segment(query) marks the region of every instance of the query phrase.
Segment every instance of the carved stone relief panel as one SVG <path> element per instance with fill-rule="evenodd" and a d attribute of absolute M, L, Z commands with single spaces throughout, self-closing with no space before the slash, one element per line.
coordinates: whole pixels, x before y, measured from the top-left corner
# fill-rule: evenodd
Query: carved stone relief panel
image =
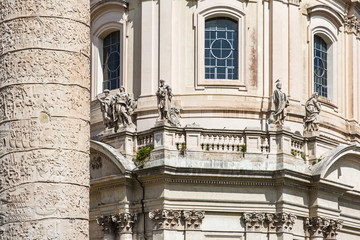
<path fill-rule="evenodd" d="M 204 220 L 205 215 L 204 211 L 189 210 L 185 210 L 184 212 L 183 210 L 183 218 L 185 222 L 186 229 L 200 229 L 202 222 L 203 218 Z"/>
<path fill-rule="evenodd" d="M 153 228 L 154 230 L 163 229 L 175 229 L 179 226 L 181 214 L 180 210 L 157 209 L 149 212 L 149 216 L 153 223 Z"/>
<path fill-rule="evenodd" d="M 39 1 L 35 0 L 29 0 L 25 1 L 21 0 L 15 0 L 11 1 L 0 1 L 0 21 L 6 20 L 20 16 L 36 15 L 40 14 L 43 16 L 61 16 L 81 22 L 89 24 L 89 8 L 88 4 L 84 1 L 80 1 L 64 0 L 60 1 L 46 0 Z"/>
<path fill-rule="evenodd" d="M 337 233 L 338 230 L 342 228 L 342 221 L 337 220 L 333 219 L 330 219 L 322 217 L 314 217 L 310 218 L 306 218 L 304 224 L 305 231 L 308 232 L 310 236 L 319 237 L 323 237 L 327 239 L 336 239 Z"/>
<path fill-rule="evenodd" d="M 0 36 L 2 36 L 0 44 L 0 55 L 13 51 L 21 49 L 33 48 L 50 49 L 58 49 L 82 53 L 89 57 L 89 41 L 90 31 L 88 26 L 70 19 L 61 18 L 41 17 L 32 16 L 34 17 L 20 18 L 15 18 L 10 21 L 6 21 L 0 22 Z"/>
<path fill-rule="evenodd" d="M 5 68 L 0 68 L 0 88 L 11 84 L 22 83 L 58 83 L 75 85 L 75 84 L 84 88 L 89 88 L 89 58 L 85 55 L 73 52 L 44 50 L 36 49 L 31 49 L 26 52 L 26 58 L 24 58 L 24 53 L 20 51 L 0 56 L 0 66 L 8 66 Z M 85 97 L 87 95 L 81 95 Z"/>
<path fill-rule="evenodd" d="M 285 232 L 289 232 L 293 229 L 293 225 L 294 225 L 297 218 L 294 214 L 288 213 L 258 213 L 254 212 L 252 213 L 244 213 L 243 218 L 245 225 L 247 231 L 266 231 Z"/>

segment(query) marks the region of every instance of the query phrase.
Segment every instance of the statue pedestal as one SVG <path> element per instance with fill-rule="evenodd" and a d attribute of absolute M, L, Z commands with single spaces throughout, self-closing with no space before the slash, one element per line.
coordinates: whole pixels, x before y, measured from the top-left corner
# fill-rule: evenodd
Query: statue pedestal
<path fill-rule="evenodd" d="M 125 128 L 120 128 L 116 133 L 113 128 L 111 129 L 106 129 L 104 132 L 103 136 L 100 137 L 100 141 L 101 141 L 110 145 L 113 147 L 126 158 L 131 160 L 134 156 L 135 151 L 136 153 L 135 145 L 136 147 L 136 128 L 134 127 L 123 127 Z"/>

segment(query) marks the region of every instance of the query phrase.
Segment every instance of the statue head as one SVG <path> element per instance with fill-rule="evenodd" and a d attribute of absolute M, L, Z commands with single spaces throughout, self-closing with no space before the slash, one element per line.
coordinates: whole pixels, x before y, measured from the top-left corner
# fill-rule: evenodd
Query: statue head
<path fill-rule="evenodd" d="M 278 79 L 275 81 L 276 87 L 276 88 L 280 90 L 282 88 L 282 84 L 280 79 Z"/>
<path fill-rule="evenodd" d="M 314 92 L 312 95 L 313 98 L 318 99 L 319 95 L 318 92 Z"/>
<path fill-rule="evenodd" d="M 161 79 L 158 81 L 160 82 L 160 86 L 164 86 L 165 80 Z"/>
<path fill-rule="evenodd" d="M 108 89 L 106 89 L 102 92 L 104 92 L 105 96 L 108 96 L 110 92 L 110 90 Z"/>
<path fill-rule="evenodd" d="M 125 90 L 124 86 L 121 86 L 119 89 L 119 90 L 121 93 L 125 92 Z"/>

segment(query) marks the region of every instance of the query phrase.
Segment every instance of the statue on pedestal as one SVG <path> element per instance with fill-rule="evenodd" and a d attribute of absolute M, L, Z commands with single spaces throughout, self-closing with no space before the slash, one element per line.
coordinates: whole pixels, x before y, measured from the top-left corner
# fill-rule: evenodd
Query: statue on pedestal
<path fill-rule="evenodd" d="M 173 96 L 171 87 L 169 85 L 165 85 L 165 81 L 164 80 L 160 80 L 159 88 L 158 89 L 156 93 L 156 94 L 158 101 L 158 112 L 159 116 L 157 120 L 157 122 L 161 122 L 162 120 L 165 124 L 169 124 L 173 126 L 180 126 L 179 115 L 180 111 L 177 107 L 173 105 L 172 100 Z"/>
<path fill-rule="evenodd" d="M 132 120 L 132 116 L 137 106 L 137 102 L 131 98 L 129 94 L 125 92 L 125 87 L 121 86 L 118 93 L 114 95 L 109 95 L 110 90 L 104 89 L 105 97 L 102 101 L 97 95 L 97 98 L 100 102 L 101 110 L 103 114 L 103 122 L 107 129 L 114 128 L 116 133 L 120 127 L 125 128 L 134 128 L 136 127 Z"/>
<path fill-rule="evenodd" d="M 271 114 L 268 122 L 276 125 L 281 126 L 285 123 L 284 122 L 286 115 L 286 109 L 289 105 L 289 96 L 285 95 L 287 94 L 281 91 L 282 85 L 280 79 L 279 79 L 275 81 L 276 85 L 276 88 L 273 93 L 272 99 L 275 106 L 275 110 Z"/>
<path fill-rule="evenodd" d="M 317 131 L 318 131 L 319 123 L 319 116 L 321 109 L 321 105 L 318 101 L 318 98 L 319 96 L 317 92 L 315 93 L 313 93 L 311 97 L 307 100 L 305 104 L 306 116 L 304 119 L 304 131 L 310 132 Z"/>

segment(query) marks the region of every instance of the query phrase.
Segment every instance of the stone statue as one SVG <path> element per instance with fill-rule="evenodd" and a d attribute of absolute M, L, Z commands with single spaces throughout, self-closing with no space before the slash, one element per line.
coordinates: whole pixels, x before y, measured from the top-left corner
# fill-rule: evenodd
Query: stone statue
<path fill-rule="evenodd" d="M 281 91 L 282 85 L 280 79 L 279 79 L 275 81 L 276 85 L 276 88 L 273 93 L 273 102 L 275 106 L 275 111 L 271 113 L 269 120 L 270 125 L 272 123 L 276 125 L 283 125 L 286 115 L 286 107 L 289 106 L 289 102 L 288 97 L 286 94 Z"/>
<path fill-rule="evenodd" d="M 121 86 L 118 93 L 114 96 L 114 102 L 113 113 L 115 125 L 115 131 L 117 131 L 120 126 L 125 127 L 131 127 L 131 128 L 135 127 L 134 123 L 132 121 L 131 117 L 135 109 L 133 107 L 135 106 L 132 99 L 131 99 L 129 94 L 125 92 L 125 87 Z"/>
<path fill-rule="evenodd" d="M 113 111 L 112 106 L 113 108 L 113 96 L 109 95 L 110 91 L 107 89 L 104 90 L 105 98 L 102 100 L 100 99 L 97 94 L 97 99 L 99 100 L 102 113 L 103 117 L 103 122 L 107 129 L 113 127 Z"/>
<path fill-rule="evenodd" d="M 118 93 L 114 95 L 109 95 L 110 90 L 104 89 L 105 97 L 102 101 L 97 95 L 97 98 L 100 102 L 101 109 L 103 116 L 103 122 L 107 129 L 114 128 L 116 133 L 120 127 L 127 128 L 127 127 L 131 128 L 135 128 L 135 124 L 133 123 L 132 116 L 137 106 L 137 102 L 131 98 L 129 94 L 125 92 L 125 88 L 121 86 Z"/>
<path fill-rule="evenodd" d="M 177 107 L 172 104 L 172 97 L 173 99 L 172 91 L 171 87 L 169 85 L 165 85 L 165 81 L 164 80 L 160 80 L 160 84 L 156 94 L 158 101 L 158 112 L 159 116 L 157 121 L 164 121 L 166 125 L 167 123 L 173 126 L 180 126 L 179 115 L 180 111 Z"/>
<path fill-rule="evenodd" d="M 315 93 L 313 93 L 311 97 L 307 100 L 305 104 L 306 116 L 304 119 L 304 131 L 312 132 L 314 131 L 318 131 L 319 121 L 319 116 L 321 109 L 321 105 L 318 101 L 318 98 L 319 96 L 317 92 Z"/>

